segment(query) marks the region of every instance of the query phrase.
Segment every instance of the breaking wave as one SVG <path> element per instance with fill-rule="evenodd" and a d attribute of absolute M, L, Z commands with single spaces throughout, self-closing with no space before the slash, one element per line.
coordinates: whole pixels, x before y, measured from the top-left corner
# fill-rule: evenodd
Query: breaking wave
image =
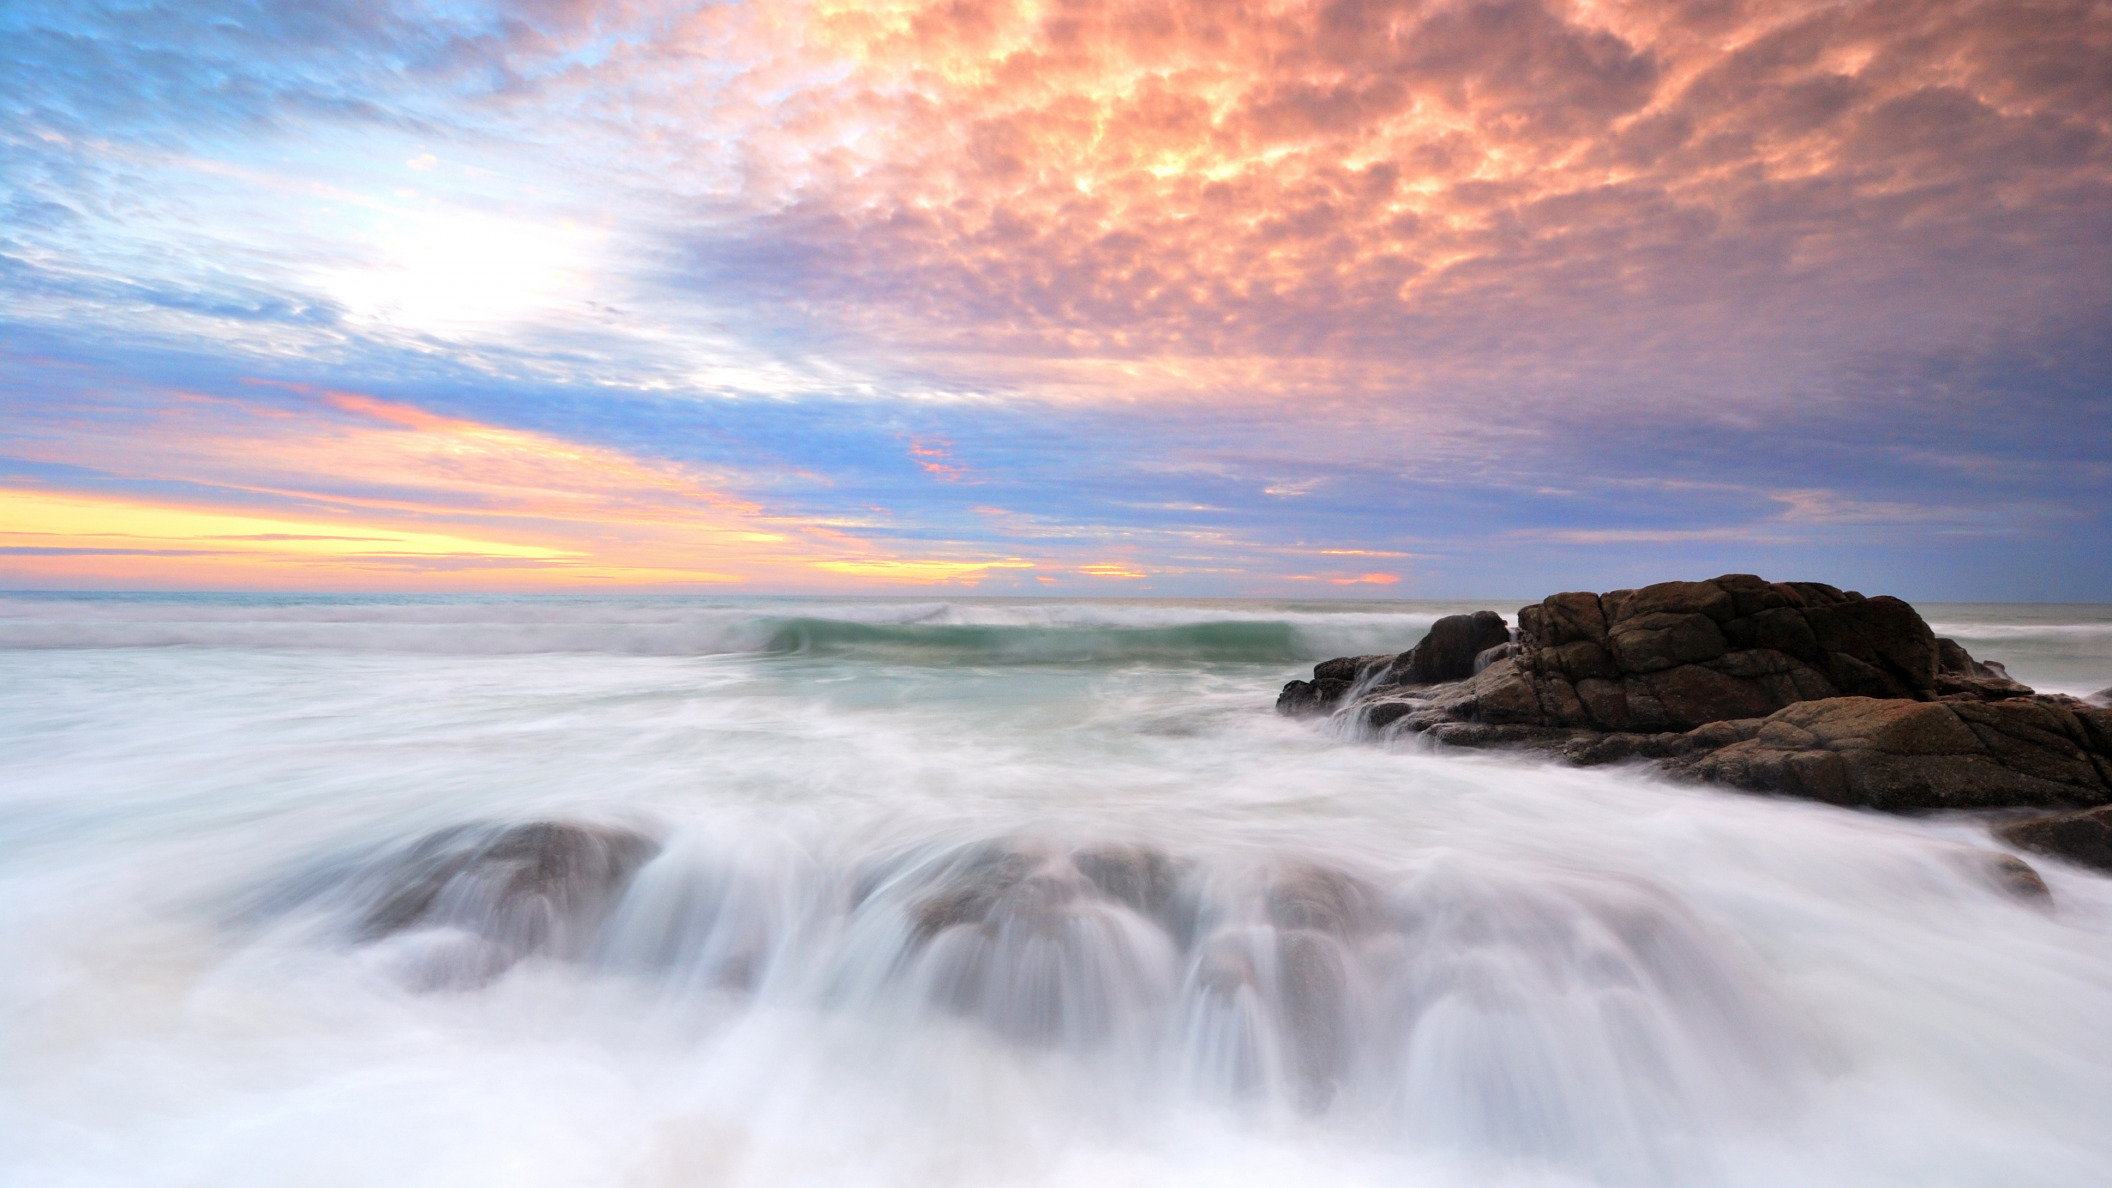
<path fill-rule="evenodd" d="M 213 596 L 118 596 L 65 600 L 17 595 L 0 598 L 0 649 L 196 647 L 479 655 L 563 653 L 676 656 L 760 654 L 842 656 L 916 664 L 994 664 L 1182 662 L 1280 664 L 1399 646 L 1455 607 L 1450 604 L 1364 604 L 1338 606 L 1286 603 L 1179 601 L 1095 602 L 991 599 L 946 601 L 780 599 L 747 603 L 678 598 L 332 598 Z"/>

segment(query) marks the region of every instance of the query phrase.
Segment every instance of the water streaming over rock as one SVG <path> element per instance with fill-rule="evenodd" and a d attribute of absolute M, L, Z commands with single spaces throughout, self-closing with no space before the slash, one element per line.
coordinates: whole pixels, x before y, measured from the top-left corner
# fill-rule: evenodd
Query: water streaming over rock
<path fill-rule="evenodd" d="M 1449 605 L 438 599 L 17 599 L 0 601 L 0 895 L 0 1181 L 28 1184 L 1311 1184 L 2088 1184 L 2112 1164 L 2112 881 L 2038 859 L 2053 902 L 2017 894 L 1981 821 L 1895 818 L 1659 783 L 1642 773 L 1353 740 L 1269 712 L 1276 684 L 1316 657 L 1402 647 Z M 1972 608 L 1987 637 L 2015 631 L 2090 682 L 2088 649 L 2059 650 L 2112 618 Z"/>

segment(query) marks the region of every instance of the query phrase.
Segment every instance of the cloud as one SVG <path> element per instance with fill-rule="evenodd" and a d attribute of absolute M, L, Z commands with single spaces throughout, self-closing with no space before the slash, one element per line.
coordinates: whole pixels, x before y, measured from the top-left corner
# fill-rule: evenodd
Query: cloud
<path fill-rule="evenodd" d="M 63 363 L 13 365 L 10 455 L 43 490 L 287 519 L 301 537 L 315 514 L 367 519 L 389 534 L 440 521 L 472 542 L 533 541 L 589 560 L 490 561 L 554 575 L 608 566 L 801 582 L 958 576 L 990 585 L 1121 563 L 1155 583 L 1292 580 L 1317 551 L 1435 557 L 1401 584 L 1555 547 L 1654 557 L 1817 547 L 1915 524 L 1930 538 L 2042 541 L 2099 521 L 2112 391 L 2112 14 L 2086 0 L 1868 0 L 1832 5 L 1549 0 L 759 0 L 708 6 L 651 1 L 103 4 L 83 0 L 0 12 L 0 331 L 23 357 L 92 362 L 138 391 L 101 395 L 95 434 L 37 393 Z M 233 375 L 364 395 L 367 407 L 234 386 Z M 670 522 L 699 515 L 694 558 Z M 590 539 L 605 516 L 621 545 Z"/>
<path fill-rule="evenodd" d="M 175 6 L 17 17 L 20 77 L 35 79 L 15 118 L 72 146 L 23 141 L 12 152 L 69 171 L 30 200 L 116 209 L 115 172 L 90 136 L 204 151 L 216 127 L 260 140 L 325 126 L 344 154 L 415 128 L 414 152 L 370 148 L 381 164 L 449 162 L 451 186 L 471 186 L 455 157 L 539 189 L 541 207 L 599 207 L 635 235 L 601 291 L 634 308 L 649 292 L 663 311 L 601 332 L 631 345 L 681 334 L 689 309 L 727 311 L 753 335 L 787 334 L 980 381 L 1056 378 L 1022 363 L 1106 360 L 1093 388 L 1153 395 L 1147 376 L 1118 383 L 1119 361 L 1243 356 L 1271 381 L 1320 357 L 1367 363 L 1336 382 L 1369 398 L 1431 400 L 1465 386 L 1480 400 L 1600 366 L 1663 369 L 1700 346 L 1719 356 L 1718 383 L 1763 360 L 1817 367 L 1852 349 L 1910 349 L 1944 331 L 2111 304 L 2112 121 L 2102 82 L 2112 31 L 2100 5 L 1933 1 L 1835 6 L 1483 3 L 916 0 L 879 7 L 759 0 L 706 10 L 631 2 L 550 6 Z M 219 305 L 261 311 L 342 308 L 362 301 L 290 278 L 284 292 Z M 1684 395 L 1662 378 L 1635 392 L 1661 402 Z M 543 150 L 571 159 L 564 172 L 529 165 Z"/>
<path fill-rule="evenodd" d="M 295 391 L 276 404 L 187 393 L 163 393 L 152 423 L 115 442 L 96 432 L 101 409 L 73 405 L 71 417 L 14 446 L 15 461 L 92 468 L 105 490 L 53 489 L 45 483 L 0 483 L 0 537 L 9 577 L 43 584 L 73 577 L 189 584 L 235 581 L 303 585 L 361 584 L 378 573 L 391 583 L 483 586 L 744 584 L 820 588 L 856 581 L 973 584 L 992 569 L 1032 567 L 1018 557 L 909 555 L 835 527 L 770 511 L 712 485 L 727 478 L 580 442 L 443 415 L 354 393 Z"/>

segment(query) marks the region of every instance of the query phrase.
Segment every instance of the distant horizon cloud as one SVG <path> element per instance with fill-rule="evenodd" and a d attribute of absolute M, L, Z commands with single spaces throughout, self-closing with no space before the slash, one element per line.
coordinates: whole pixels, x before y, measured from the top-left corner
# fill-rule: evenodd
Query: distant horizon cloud
<path fill-rule="evenodd" d="M 1748 570 L 1937 597 L 2112 599 L 2112 11 L 2093 3 L 1478 0 L 1035 0 L 421 3 L 19 4 L 0 15 L 0 586 L 899 591 L 1393 597 L 1536 591 Z"/>

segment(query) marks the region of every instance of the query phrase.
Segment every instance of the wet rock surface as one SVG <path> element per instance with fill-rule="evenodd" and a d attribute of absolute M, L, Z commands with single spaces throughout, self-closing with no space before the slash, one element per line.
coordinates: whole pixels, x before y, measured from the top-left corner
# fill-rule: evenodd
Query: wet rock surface
<path fill-rule="evenodd" d="M 1996 828 L 1997 836 L 2018 847 L 2060 858 L 2112 874 L 2112 806 L 2093 809 L 2015 822 Z"/>
<path fill-rule="evenodd" d="M 2051 892 L 2036 869 L 2014 855 L 1991 853 L 1980 856 L 1980 872 L 1994 885 L 2006 893 L 2020 900 L 2045 904 L 2051 901 Z"/>
<path fill-rule="evenodd" d="M 532 952 L 622 974 L 631 990 L 720 1011 L 746 1000 L 862 1006 L 897 1028 L 941 1019 L 1011 1043 L 1165 1075 L 1223 1100 L 1276 1102 L 1314 1116 L 1395 1099 L 1409 1063 L 1427 1077 L 1434 1058 L 1466 1099 L 1516 1091 L 1519 1083 L 1498 1058 L 1540 1011 L 1588 1051 L 1692 1052 L 1696 1059 L 1638 1064 L 1638 1100 L 1687 1100 L 1699 1094 L 1781 1095 L 1810 1067 L 1798 1032 L 1744 952 L 1682 908 L 1677 896 L 1643 879 L 1578 869 L 1555 880 L 1448 856 L 1387 872 L 1312 852 L 1182 853 L 1138 840 L 1066 845 L 1029 837 L 935 841 L 843 860 L 679 830 L 667 842 L 612 827 L 547 822 L 460 827 L 334 864 L 300 890 L 342 942 L 420 990 L 467 990 L 494 981 Z M 2034 879 L 2013 856 L 1961 850 L 1961 872 L 1997 891 L 2023 896 Z M 1535 1095 L 1567 1090 L 1560 1079 L 1525 1085 Z"/>
<path fill-rule="evenodd" d="M 1665 766 L 1677 774 L 1755 791 L 1778 792 L 1837 803 L 1895 810 L 2089 806 L 2112 801 L 2112 715 L 2069 704 L 2067 699 L 2033 697 L 1992 702 L 1920 702 L 1839 697 L 1797 705 L 1761 719 L 1727 722 L 1680 740 L 1689 753 L 1672 757 Z"/>
<path fill-rule="evenodd" d="M 1398 657 L 1368 656 L 1325 662 L 1310 681 L 1292 681 L 1277 700 L 1280 713 L 1352 713 L 1367 731 L 1419 732 L 1451 746 L 1533 746 L 1582 765 L 1651 759 L 1675 776 L 1738 788 L 1895 811 L 2016 808 L 2083 809 L 2112 803 L 2112 708 L 2092 700 L 2039 694 L 1951 640 L 1937 637 L 1908 603 L 1809 582 L 1770 582 L 1753 575 L 1728 575 L 1704 582 L 1671 582 L 1602 594 L 1565 592 L 1519 610 L 1515 639 L 1489 648 L 1463 672 L 1448 663 L 1456 644 L 1433 645 L 1440 631 Z M 1486 611 L 1439 621 L 1448 642 L 1501 617 Z M 1418 657 L 1446 655 L 1448 666 L 1428 670 Z"/>
<path fill-rule="evenodd" d="M 354 941 L 368 945 L 409 938 L 403 972 L 413 982 L 430 988 L 482 984 L 529 955 L 578 958 L 634 874 L 660 850 L 658 842 L 642 834 L 616 827 L 562 822 L 535 822 L 511 825 L 466 825 L 435 832 L 352 877 L 346 891 L 361 904 L 354 927 Z"/>

